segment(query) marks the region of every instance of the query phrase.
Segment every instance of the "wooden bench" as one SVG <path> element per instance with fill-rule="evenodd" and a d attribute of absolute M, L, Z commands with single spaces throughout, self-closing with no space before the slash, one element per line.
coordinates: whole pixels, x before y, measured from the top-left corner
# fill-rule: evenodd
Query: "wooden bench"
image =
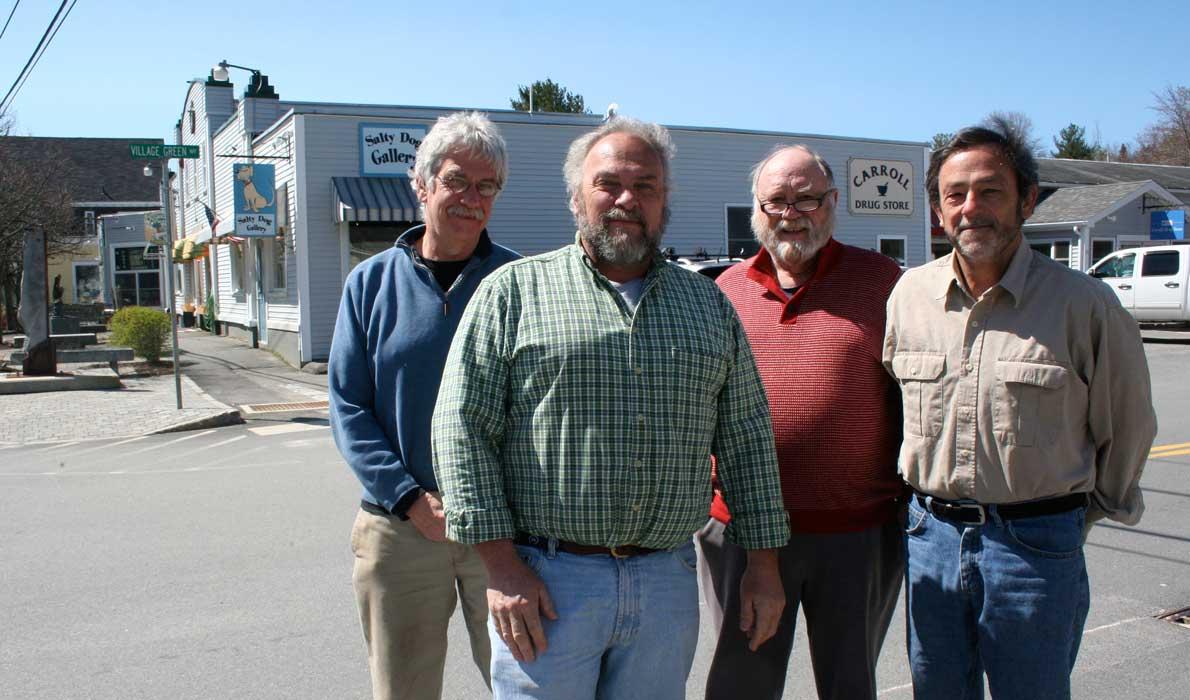
<path fill-rule="evenodd" d="M 88 345 L 95 345 L 98 341 L 95 333 L 79 333 L 75 334 L 54 334 L 50 336 L 51 344 L 57 349 L 81 349 Z M 14 348 L 20 348 L 24 347 L 27 337 L 23 335 L 18 335 L 13 338 Z"/>
<path fill-rule="evenodd" d="M 130 361 L 134 359 L 134 353 L 131 348 L 113 347 L 96 347 L 81 349 L 56 349 L 55 354 L 59 364 L 107 362 L 113 371 L 118 375 L 118 361 Z M 23 352 L 12 352 L 11 357 L 11 363 L 22 363 L 27 353 Z"/>

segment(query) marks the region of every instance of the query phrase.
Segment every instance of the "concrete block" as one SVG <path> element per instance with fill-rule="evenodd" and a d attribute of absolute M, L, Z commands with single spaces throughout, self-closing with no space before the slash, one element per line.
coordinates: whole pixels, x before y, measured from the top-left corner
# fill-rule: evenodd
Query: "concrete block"
<path fill-rule="evenodd" d="M 79 390 L 96 390 L 119 389 L 122 385 L 119 377 L 113 374 L 109 375 L 44 376 L 0 376 L 0 395 L 22 394 Z"/>

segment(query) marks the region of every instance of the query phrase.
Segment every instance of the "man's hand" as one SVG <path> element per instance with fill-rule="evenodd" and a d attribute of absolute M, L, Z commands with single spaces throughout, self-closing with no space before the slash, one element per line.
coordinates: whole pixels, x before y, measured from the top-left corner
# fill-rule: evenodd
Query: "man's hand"
<path fill-rule="evenodd" d="M 750 651 L 755 651 L 776 632 L 785 606 L 785 597 L 779 571 L 777 549 L 748 550 L 748 564 L 742 578 L 741 590 L 740 629 L 748 635 Z"/>
<path fill-rule="evenodd" d="M 489 609 L 497 633 L 518 661 L 532 661 L 547 650 L 548 646 L 540 615 L 556 621 L 558 617 L 545 585 L 538 576 L 522 562 L 510 540 L 497 540 L 476 545 L 476 550 L 484 561 L 488 574 L 487 596 Z"/>
<path fill-rule="evenodd" d="M 422 536 L 431 541 L 438 542 L 445 541 L 445 517 L 442 503 L 436 494 L 424 490 L 405 513 L 409 519 Z"/>

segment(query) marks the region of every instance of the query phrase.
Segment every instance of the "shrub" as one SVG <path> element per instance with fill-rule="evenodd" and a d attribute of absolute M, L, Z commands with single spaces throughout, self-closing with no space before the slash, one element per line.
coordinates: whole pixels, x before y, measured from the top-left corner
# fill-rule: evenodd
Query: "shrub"
<path fill-rule="evenodd" d="M 111 344 L 130 347 L 139 355 L 154 363 L 160 360 L 162 351 L 171 329 L 169 314 L 162 311 L 145 307 L 133 306 L 126 306 L 116 312 L 111 321 Z"/>

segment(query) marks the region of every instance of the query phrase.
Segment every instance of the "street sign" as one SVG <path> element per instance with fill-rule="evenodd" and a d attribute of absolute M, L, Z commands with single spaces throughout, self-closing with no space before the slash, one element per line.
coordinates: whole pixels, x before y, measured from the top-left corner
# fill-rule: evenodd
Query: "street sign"
<path fill-rule="evenodd" d="M 145 143 L 129 144 L 131 156 L 136 159 L 155 159 L 170 158 L 193 159 L 199 157 L 199 147 L 195 145 L 169 145 Z"/>

